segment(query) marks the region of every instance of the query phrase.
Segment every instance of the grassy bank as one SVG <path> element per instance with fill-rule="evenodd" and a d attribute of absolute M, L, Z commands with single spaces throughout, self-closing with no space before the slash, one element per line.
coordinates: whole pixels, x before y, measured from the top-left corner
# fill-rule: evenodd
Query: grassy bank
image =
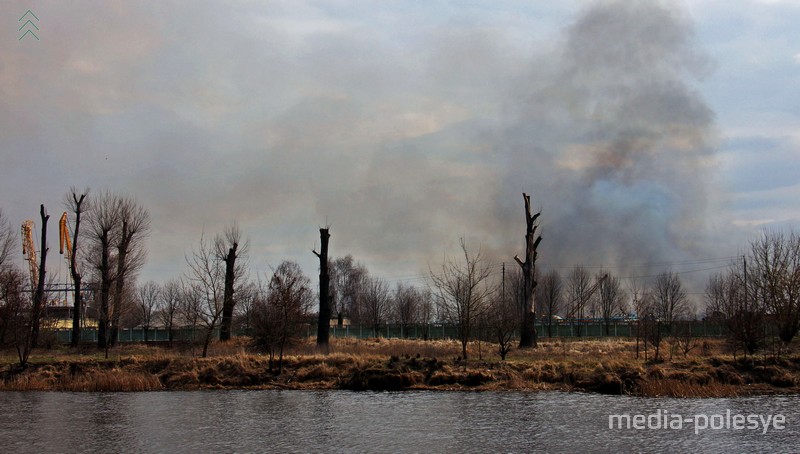
<path fill-rule="evenodd" d="M 268 357 L 251 351 L 244 340 L 214 345 L 209 358 L 198 358 L 192 348 L 170 348 L 139 345 L 120 347 L 107 359 L 90 346 L 78 352 L 67 349 L 34 352 L 30 366 L 18 371 L 11 351 L 0 357 L 0 390 L 129 391 L 214 389 L 322 389 L 389 390 L 424 389 L 447 390 L 539 390 L 550 389 L 650 396 L 703 397 L 800 392 L 800 353 L 793 351 L 743 358 L 726 354 L 724 343 L 709 340 L 695 353 L 654 363 L 636 357 L 635 341 L 624 340 L 545 341 L 539 349 L 513 351 L 506 361 L 498 361 L 493 344 L 472 344 L 470 350 L 474 358 L 464 361 L 459 358 L 460 346 L 455 342 L 439 341 L 335 339 L 328 355 L 317 354 L 311 341 L 296 347 L 284 360 L 283 372 L 278 373 L 276 365 L 271 369 Z"/>

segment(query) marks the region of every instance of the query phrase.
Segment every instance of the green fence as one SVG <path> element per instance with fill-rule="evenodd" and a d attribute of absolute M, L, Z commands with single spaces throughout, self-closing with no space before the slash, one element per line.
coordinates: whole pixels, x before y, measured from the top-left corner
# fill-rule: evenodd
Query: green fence
<path fill-rule="evenodd" d="M 559 321 L 552 324 L 538 323 L 536 327 L 540 338 L 573 338 L 586 337 L 590 338 L 609 337 L 636 337 L 638 328 L 644 334 L 644 327 L 639 327 L 636 322 L 618 321 L 612 322 L 607 326 L 600 322 L 575 322 Z M 431 323 L 406 326 L 395 324 L 382 324 L 378 330 L 378 336 L 385 338 L 437 339 L 458 339 L 458 327 L 452 324 Z M 146 330 L 139 328 L 118 330 L 118 341 L 122 343 L 131 342 L 165 342 L 170 340 L 168 330 L 160 328 L 153 328 Z M 722 324 L 701 321 L 680 322 L 674 328 L 694 337 L 718 337 L 726 334 L 726 329 Z M 350 325 L 348 326 L 331 326 L 330 333 L 331 338 L 376 338 L 374 326 L 362 325 Z M 205 332 L 204 328 L 182 328 L 173 330 L 173 341 L 203 340 Z M 97 342 L 97 330 L 84 328 L 81 332 L 82 342 Z M 72 334 L 71 330 L 56 330 L 59 343 L 70 343 Z M 316 332 L 316 325 L 309 325 L 306 329 L 306 336 L 313 336 Z M 671 330 L 670 325 L 661 325 L 660 330 L 665 335 L 669 335 Z M 240 331 L 234 335 L 246 335 L 247 331 Z M 213 338 L 218 338 L 218 330 L 214 331 Z M 472 336 L 477 335 L 477 329 Z"/>
<path fill-rule="evenodd" d="M 122 343 L 131 342 L 166 342 L 170 340 L 169 330 L 152 328 L 147 330 L 139 328 L 132 329 L 122 329 L 118 330 L 117 340 Z M 194 329 L 186 328 L 174 329 L 172 332 L 172 340 L 177 341 L 183 341 L 202 340 L 205 333 L 203 328 L 198 327 Z M 97 329 L 85 328 L 81 330 L 81 342 L 97 342 Z M 55 332 L 59 343 L 70 343 L 72 339 L 72 330 L 55 330 Z M 216 328 L 213 336 L 218 338 L 218 330 Z"/>
<path fill-rule="evenodd" d="M 644 334 L 644 326 L 640 327 L 636 322 L 620 321 L 613 321 L 607 325 L 601 322 L 577 322 L 559 321 L 551 324 L 543 323 L 537 323 L 536 328 L 540 338 L 555 337 L 636 337 L 638 328 Z M 456 325 L 444 324 L 413 325 L 406 327 L 393 324 L 380 325 L 378 332 L 379 337 L 392 338 L 410 338 L 451 339 L 458 338 L 458 329 Z M 675 329 L 679 329 L 693 337 L 718 337 L 726 334 L 726 328 L 721 324 L 702 321 L 682 321 L 675 324 Z M 374 327 L 365 325 L 352 325 L 350 326 L 331 326 L 331 337 L 371 338 L 376 336 Z M 667 336 L 670 332 L 670 325 L 661 325 L 659 330 Z M 312 333 L 316 332 L 314 327 Z"/>

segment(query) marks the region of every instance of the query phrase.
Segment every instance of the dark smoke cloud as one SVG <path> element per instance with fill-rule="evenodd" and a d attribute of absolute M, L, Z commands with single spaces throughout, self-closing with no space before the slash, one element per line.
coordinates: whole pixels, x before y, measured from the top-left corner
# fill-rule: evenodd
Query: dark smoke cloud
<path fill-rule="evenodd" d="M 548 61 L 536 62 L 549 67 L 544 75 L 537 67 L 530 74 L 535 83 L 516 85 L 513 95 L 518 101 L 509 114 L 511 125 L 502 132 L 508 142 L 502 149 L 508 163 L 506 181 L 513 181 L 500 192 L 501 203 L 508 215 L 521 211 L 521 192 L 526 189 L 543 208 L 542 222 L 546 238 L 541 251 L 543 266 L 564 267 L 578 263 L 607 266 L 628 274 L 642 271 L 636 264 L 682 260 L 715 254 L 709 250 L 709 203 L 716 199 L 713 181 L 713 114 L 693 86 L 709 70 L 709 64 L 695 48 L 691 23 L 683 13 L 667 3 L 619 1 L 597 3 L 585 9 L 567 30 L 560 49 Z"/>

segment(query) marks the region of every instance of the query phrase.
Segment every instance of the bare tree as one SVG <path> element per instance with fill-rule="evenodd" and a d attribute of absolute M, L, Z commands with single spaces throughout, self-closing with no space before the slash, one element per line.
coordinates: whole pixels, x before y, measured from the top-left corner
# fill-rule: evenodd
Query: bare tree
<path fill-rule="evenodd" d="M 643 290 L 639 283 L 637 283 L 635 279 L 630 279 L 628 287 L 629 293 L 631 297 L 631 306 L 636 318 L 636 358 L 638 359 L 640 355 L 640 340 L 642 339 L 643 329 L 643 320 L 646 310 L 646 303 L 647 299 L 643 297 Z M 646 335 L 645 337 L 645 343 L 646 341 Z"/>
<path fill-rule="evenodd" d="M 8 342 L 8 335 L 13 327 L 13 315 L 15 308 L 14 304 L 18 301 L 14 292 L 17 287 L 14 281 L 18 276 L 19 272 L 10 262 L 12 252 L 16 246 L 15 241 L 17 237 L 8 220 L 0 208 L 0 280 L 1 289 L 0 300 L 0 344 L 4 344 Z M 23 278 L 19 278 L 21 283 Z"/>
<path fill-rule="evenodd" d="M 186 258 L 189 269 L 187 276 L 190 285 L 184 287 L 184 300 L 189 310 L 196 310 L 194 314 L 189 314 L 195 323 L 200 322 L 205 330 L 202 353 L 202 357 L 206 357 L 213 333 L 217 327 L 222 315 L 224 294 L 225 272 L 220 261 L 216 255 L 213 246 L 206 241 L 205 236 L 201 234 L 199 247 L 193 250 L 191 257 Z"/>
<path fill-rule="evenodd" d="M 321 248 L 319 253 L 314 250 L 311 251 L 317 256 L 320 261 L 319 288 L 319 307 L 318 318 L 317 347 L 327 353 L 328 351 L 331 312 L 330 297 L 330 280 L 328 254 L 328 247 L 330 236 L 328 228 L 320 228 Z"/>
<path fill-rule="evenodd" d="M 222 318 L 220 324 L 220 340 L 225 341 L 230 339 L 233 313 L 236 302 L 234 295 L 236 285 L 244 277 L 246 270 L 246 261 L 248 249 L 248 242 L 242 242 L 242 234 L 237 222 L 226 228 L 223 234 L 215 238 L 215 248 L 218 259 L 225 263 L 225 275 Z"/>
<path fill-rule="evenodd" d="M 422 296 L 419 290 L 412 285 L 404 285 L 399 282 L 396 286 L 393 299 L 393 317 L 400 326 L 402 336 L 409 337 L 410 326 L 420 323 L 420 307 L 422 303 Z"/>
<path fill-rule="evenodd" d="M 600 272 L 596 277 L 601 283 L 598 289 L 598 305 L 600 316 L 603 320 L 604 328 L 604 336 L 610 336 L 610 323 L 613 318 L 624 313 L 625 297 L 624 291 L 618 278 L 607 274 L 606 272 Z M 609 277 L 603 279 L 604 274 Z"/>
<path fill-rule="evenodd" d="M 197 339 L 197 329 L 201 324 L 201 315 L 204 310 L 204 303 L 199 285 L 192 282 L 189 278 L 183 277 L 178 282 L 179 287 L 178 300 L 178 312 L 180 317 L 181 323 L 184 328 L 189 328 L 191 332 L 191 337 L 190 339 L 193 345 Z"/>
<path fill-rule="evenodd" d="M 655 305 L 655 315 L 659 321 L 664 323 L 671 329 L 674 321 L 683 317 L 687 316 L 690 309 L 690 303 L 687 295 L 677 274 L 667 271 L 657 276 L 651 290 Z"/>
<path fill-rule="evenodd" d="M 2 270 L 9 264 L 9 260 L 11 257 L 12 252 L 17 246 L 16 238 L 17 237 L 2 209 L 0 209 L 0 270 Z"/>
<path fill-rule="evenodd" d="M 525 237 L 526 245 L 525 260 L 523 261 L 516 256 L 514 258 L 521 268 L 523 273 L 523 314 L 520 332 L 520 348 L 537 347 L 537 333 L 535 325 L 536 315 L 535 316 L 534 293 L 537 284 L 535 277 L 535 264 L 538 254 L 537 249 L 543 237 L 535 235 L 538 227 L 537 220 L 541 212 L 533 214 L 531 212 L 530 196 L 524 193 L 523 194 L 525 206 L 526 228 L 526 233 Z"/>
<path fill-rule="evenodd" d="M 253 327 L 253 317 L 255 305 L 262 295 L 267 293 L 266 286 L 260 278 L 256 278 L 256 280 L 243 282 L 236 291 L 237 296 L 233 320 L 233 326 L 240 331 L 249 333 Z"/>
<path fill-rule="evenodd" d="M 179 310 L 181 285 L 179 280 L 173 279 L 166 282 L 163 286 L 159 295 L 159 299 L 157 316 L 166 329 L 168 336 L 168 340 L 171 344 L 174 339 L 174 330 Z"/>
<path fill-rule="evenodd" d="M 364 318 L 364 296 L 366 292 L 366 283 L 369 273 L 365 266 L 356 262 L 350 254 L 333 260 L 330 267 L 331 279 L 331 303 L 332 309 L 340 320 L 347 316 L 353 323 L 362 323 Z"/>
<path fill-rule="evenodd" d="M 586 307 L 590 301 L 591 278 L 589 272 L 581 265 L 576 265 L 570 274 L 567 283 L 567 290 L 569 301 L 568 305 L 570 318 L 574 320 L 574 316 L 579 318 L 581 325 L 584 321 L 584 312 Z M 583 335 L 580 326 L 577 335 Z"/>
<path fill-rule="evenodd" d="M 26 277 L 23 272 L 12 266 L 6 266 L 0 269 L 0 306 L 3 315 L 2 320 L 2 341 L 12 343 L 17 352 L 20 367 L 25 369 L 32 348 L 31 341 L 32 326 L 30 293 L 24 290 Z"/>
<path fill-rule="evenodd" d="M 268 349 L 270 356 L 270 368 L 272 369 L 275 356 L 278 355 L 278 372 L 282 374 L 284 348 L 300 335 L 302 326 L 308 319 L 309 310 L 312 304 L 313 296 L 310 279 L 304 275 L 300 267 L 296 262 L 284 261 L 275 269 L 269 282 L 268 291 L 266 298 L 256 299 L 254 305 L 254 326 L 256 341 Z"/>
<path fill-rule="evenodd" d="M 663 337 L 663 333 L 662 328 L 663 320 L 659 315 L 662 310 L 658 301 L 652 292 L 647 292 L 642 295 L 640 305 L 641 312 L 640 316 L 642 324 L 645 352 L 645 361 L 648 361 L 648 344 L 654 348 L 654 354 L 653 361 L 660 361 L 660 348 Z"/>
<path fill-rule="evenodd" d="M 557 271 L 553 270 L 544 275 L 539 286 L 537 286 L 537 301 L 541 304 L 542 314 L 547 320 L 548 337 L 552 337 L 552 327 L 553 319 L 561 312 L 563 304 L 563 283 L 561 278 Z"/>
<path fill-rule="evenodd" d="M 83 311 L 82 274 L 79 269 L 80 237 L 81 218 L 86 208 L 85 201 L 89 191 L 87 188 L 79 196 L 77 188 L 71 187 L 64 199 L 64 204 L 69 211 L 74 215 L 74 222 L 72 230 L 72 237 L 69 254 L 69 262 L 70 272 L 73 283 L 73 308 L 72 335 L 71 346 L 76 347 L 80 344 L 81 338 L 81 318 Z"/>
<path fill-rule="evenodd" d="M 757 290 L 754 286 L 748 291 L 744 277 L 744 260 L 739 264 L 734 264 L 728 272 L 723 274 L 716 274 L 710 277 L 705 290 L 705 297 L 707 305 L 706 313 L 709 318 L 724 323 L 730 340 L 735 348 L 741 345 L 746 355 L 755 353 L 763 341 L 765 309 L 762 298 L 756 297 Z"/>
<path fill-rule="evenodd" d="M 385 325 L 391 305 L 391 294 L 388 286 L 385 281 L 379 278 L 374 277 L 368 279 L 366 284 L 365 307 L 366 320 L 372 328 L 373 334 L 376 338 L 380 336 L 381 328 Z"/>
<path fill-rule="evenodd" d="M 503 361 L 507 355 L 512 350 L 512 341 L 519 324 L 519 306 L 517 301 L 509 295 L 506 287 L 501 285 L 491 302 L 491 306 L 486 314 L 486 323 L 489 333 L 492 338 L 498 344 L 498 353 Z"/>
<path fill-rule="evenodd" d="M 148 341 L 148 333 L 155 319 L 156 312 L 161 298 L 161 288 L 155 281 L 149 281 L 137 287 L 137 294 L 138 312 L 137 316 L 144 331 L 144 341 Z"/>
<path fill-rule="evenodd" d="M 144 264 L 146 256 L 145 240 L 150 230 L 150 217 L 147 211 L 132 198 L 107 192 L 103 192 L 98 196 L 88 200 L 87 219 L 87 246 L 85 258 L 99 288 L 97 313 L 98 321 L 98 347 L 106 349 L 115 342 L 122 317 L 129 313 L 128 308 L 132 305 L 134 293 L 132 289 L 138 272 Z"/>
<path fill-rule="evenodd" d="M 116 196 L 119 201 L 116 205 L 119 211 L 118 217 L 118 227 L 119 233 L 116 237 L 116 267 L 114 300 L 111 320 L 112 332 L 111 341 L 112 345 L 116 342 L 125 299 L 129 290 L 126 286 L 127 282 L 133 283 L 138 272 L 145 263 L 147 251 L 144 242 L 150 231 L 150 217 L 148 212 L 132 198 L 121 196 Z"/>
<path fill-rule="evenodd" d="M 758 294 L 769 313 L 775 320 L 778 330 L 778 336 L 782 342 L 788 344 L 795 336 L 800 328 L 800 235 L 794 231 L 785 232 L 776 231 L 764 232 L 761 237 L 753 241 L 750 246 L 752 269 L 751 277 L 753 284 L 753 288 Z"/>
<path fill-rule="evenodd" d="M 420 325 L 422 338 L 427 341 L 430 337 L 430 324 L 434 317 L 435 311 L 433 294 L 432 296 L 430 289 L 419 289 L 419 296 L 420 298 L 418 306 L 419 321 L 418 322 Z"/>
<path fill-rule="evenodd" d="M 442 315 L 446 320 L 456 325 L 462 348 L 462 357 L 467 360 L 467 345 L 471 337 L 473 328 L 478 320 L 486 310 L 493 290 L 489 280 L 491 273 L 491 265 L 485 264 L 480 251 L 472 256 L 469 252 L 466 244 L 462 237 L 461 242 L 464 263 L 445 258 L 439 273 L 430 272 L 430 277 L 432 284 L 432 289 Z"/>
<path fill-rule="evenodd" d="M 110 320 L 110 308 L 111 290 L 115 277 L 115 272 L 113 252 L 113 246 L 117 232 L 115 230 L 119 220 L 119 199 L 106 191 L 96 200 L 90 200 L 90 208 L 91 214 L 88 218 L 88 233 L 87 238 L 90 244 L 90 249 L 87 259 L 91 266 L 92 271 L 96 273 L 95 279 L 99 282 L 98 305 L 97 309 L 98 329 L 98 348 L 105 349 L 110 342 L 109 336 Z"/>

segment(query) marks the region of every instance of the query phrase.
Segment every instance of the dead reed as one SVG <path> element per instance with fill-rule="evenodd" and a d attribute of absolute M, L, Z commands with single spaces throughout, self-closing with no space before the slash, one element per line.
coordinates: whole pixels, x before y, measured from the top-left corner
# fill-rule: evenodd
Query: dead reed
<path fill-rule="evenodd" d="M 800 354 L 788 353 L 781 357 L 734 357 L 724 352 L 724 343 L 713 340 L 691 354 L 654 363 L 636 357 L 635 341 L 615 339 L 541 340 L 539 349 L 513 350 L 507 361 L 500 361 L 492 343 L 470 344 L 470 360 L 460 358 L 460 345 L 455 341 L 428 341 L 405 339 L 333 339 L 328 354 L 319 353 L 311 338 L 289 349 L 285 354 L 282 371 L 278 371 L 277 360 L 252 349 L 247 338 L 227 343 L 212 343 L 209 358 L 199 358 L 191 348 L 166 348 L 143 345 L 123 346 L 113 349 L 108 361 L 95 349 L 55 349 L 36 356 L 27 369 L 18 370 L 11 360 L 0 366 L 0 390 L 136 391 L 214 388 L 368 389 L 517 390 L 557 389 L 650 396 L 703 397 L 772 392 L 797 392 L 800 388 Z M 714 352 L 719 353 L 708 357 L 704 352 Z"/>

